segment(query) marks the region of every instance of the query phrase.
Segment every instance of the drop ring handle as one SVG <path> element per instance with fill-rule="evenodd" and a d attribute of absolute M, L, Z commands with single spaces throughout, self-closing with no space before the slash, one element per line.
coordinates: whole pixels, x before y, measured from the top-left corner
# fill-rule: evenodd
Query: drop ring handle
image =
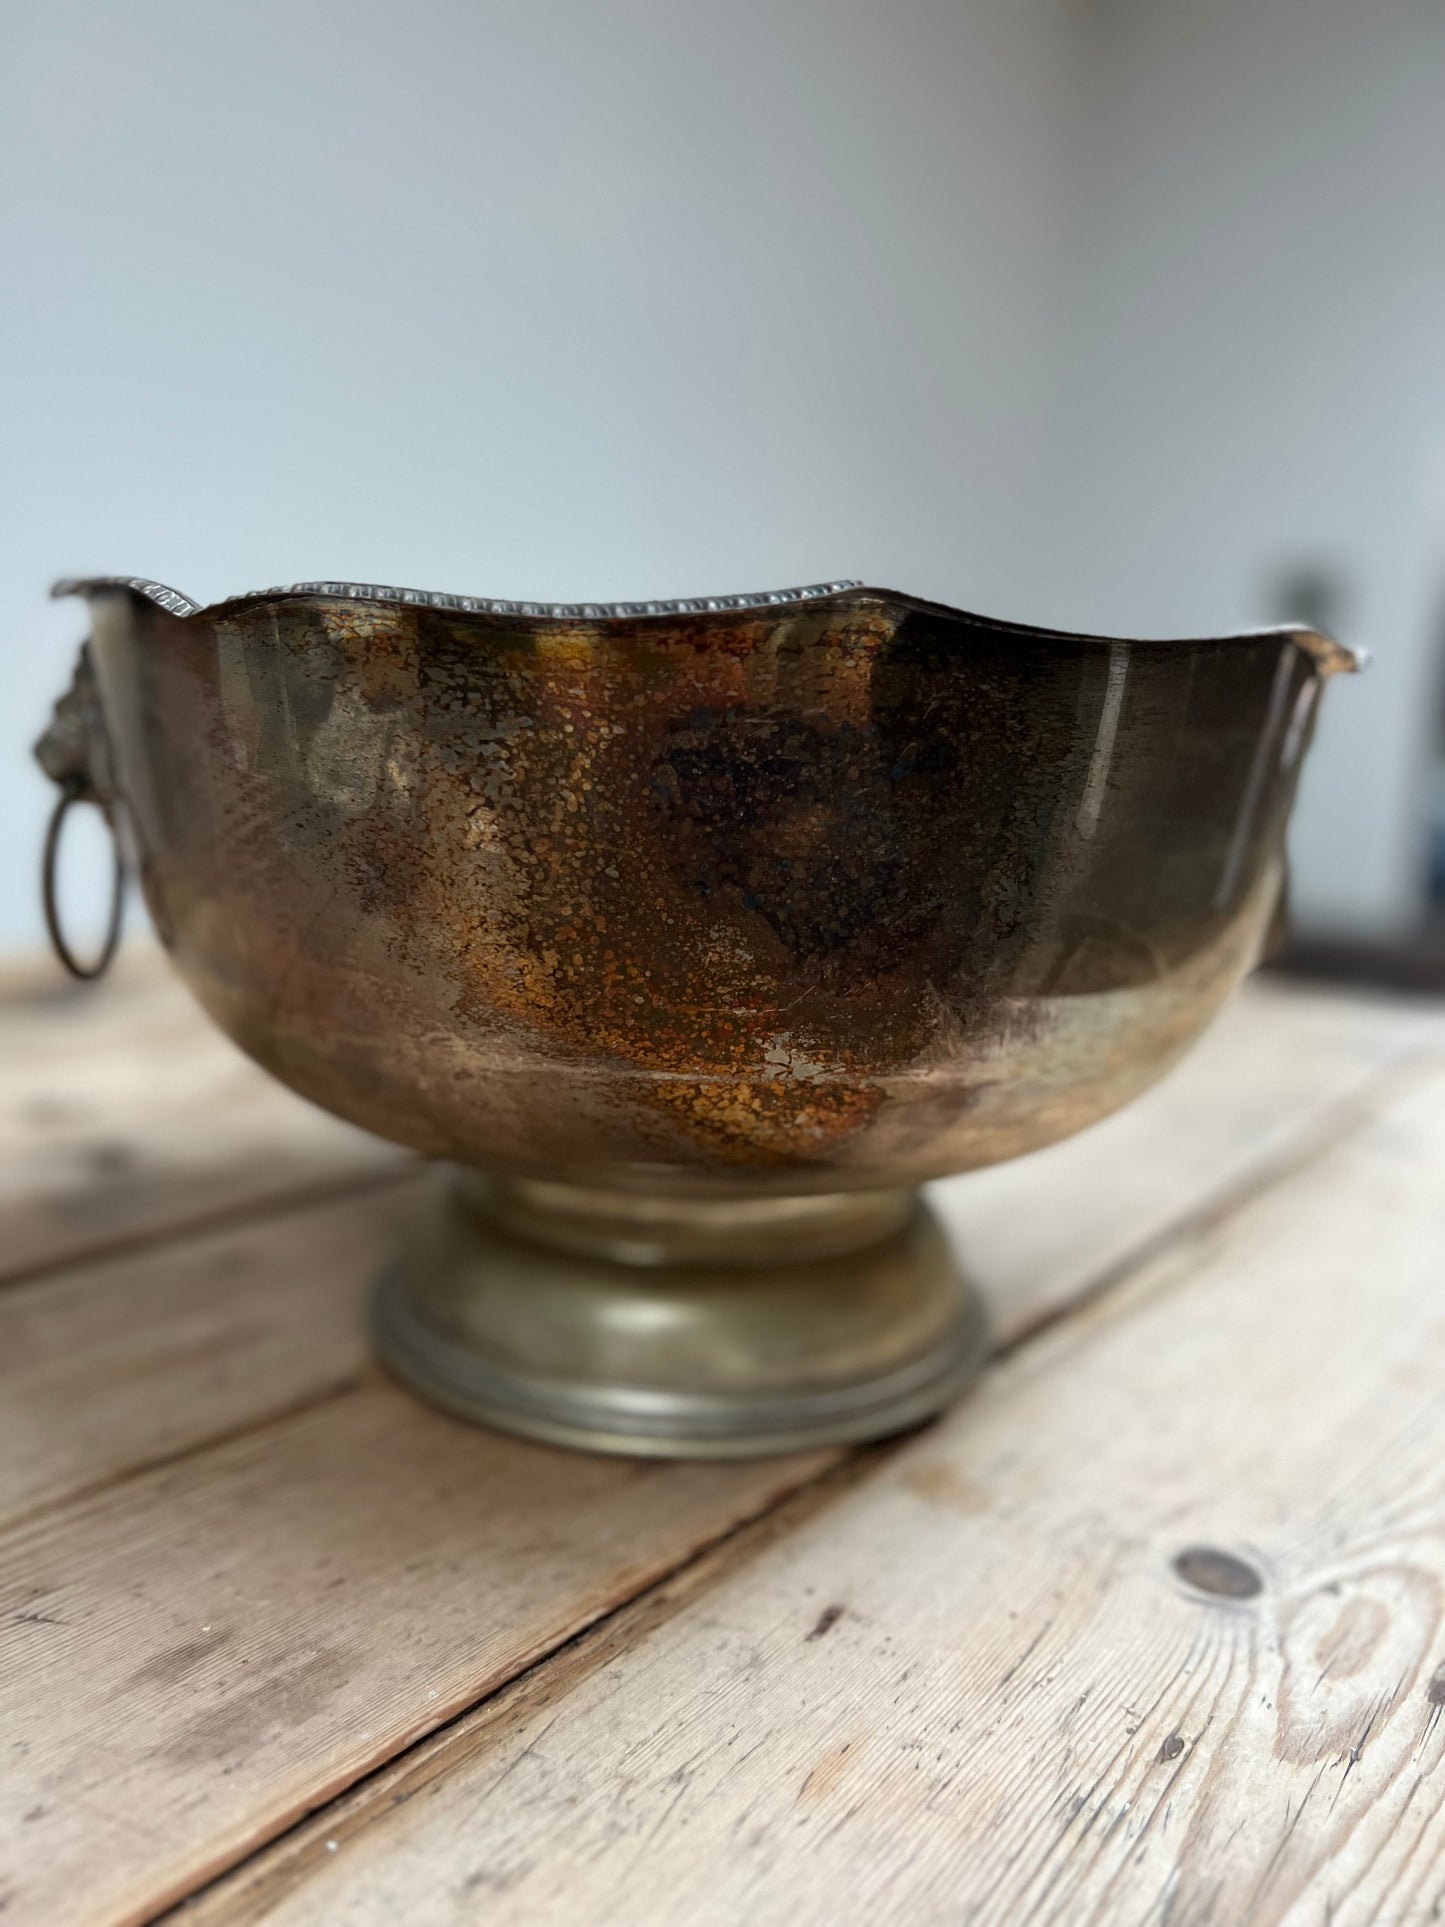
<path fill-rule="evenodd" d="M 110 811 L 79 776 L 65 778 L 47 827 L 42 860 L 42 899 L 46 925 L 54 951 L 66 970 L 77 979 L 92 981 L 104 975 L 114 956 L 120 940 L 124 913 L 125 865 L 119 838 Z M 64 822 L 73 805 L 88 801 L 101 811 L 111 835 L 113 866 L 110 908 L 104 940 L 95 958 L 88 962 L 78 959 L 67 938 L 61 922 L 57 884 L 58 859 Z"/>

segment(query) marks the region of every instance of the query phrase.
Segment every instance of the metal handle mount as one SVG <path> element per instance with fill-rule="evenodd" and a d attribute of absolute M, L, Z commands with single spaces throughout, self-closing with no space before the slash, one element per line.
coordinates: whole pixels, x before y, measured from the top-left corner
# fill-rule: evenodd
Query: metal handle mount
<path fill-rule="evenodd" d="M 108 742 L 87 644 L 82 646 L 70 689 L 56 703 L 49 727 L 35 746 L 35 758 L 60 791 L 46 831 L 41 868 L 42 901 L 48 934 L 58 959 L 74 977 L 89 981 L 103 976 L 117 950 L 123 925 L 126 867 L 115 815 L 116 804 Z M 110 906 L 102 946 L 88 963 L 77 956 L 65 934 L 59 909 L 58 866 L 64 822 L 72 806 L 83 801 L 100 809 L 112 838 L 113 872 Z"/>

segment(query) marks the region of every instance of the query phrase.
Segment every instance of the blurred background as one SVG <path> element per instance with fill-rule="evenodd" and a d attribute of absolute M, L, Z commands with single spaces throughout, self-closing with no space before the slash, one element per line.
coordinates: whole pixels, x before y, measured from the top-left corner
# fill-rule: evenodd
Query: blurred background
<path fill-rule="evenodd" d="M 1126 634 L 1209 633 L 1300 616 L 1374 652 L 1372 671 L 1328 701 L 1292 844 L 1298 956 L 1428 975 L 1445 951 L 1445 8 L 1433 0 L 414 0 L 8 0 L 0 65 L 3 293 L 0 578 L 6 624 L 0 742 L 0 951 L 41 942 L 35 862 L 50 797 L 28 754 L 84 631 L 82 607 L 44 599 L 59 574 L 153 575 L 202 600 L 302 577 L 354 578 L 509 597 L 593 599 L 729 592 L 849 575 L 1019 620 Z M 78 841 L 66 871 L 71 891 L 103 895 L 99 850 Z"/>

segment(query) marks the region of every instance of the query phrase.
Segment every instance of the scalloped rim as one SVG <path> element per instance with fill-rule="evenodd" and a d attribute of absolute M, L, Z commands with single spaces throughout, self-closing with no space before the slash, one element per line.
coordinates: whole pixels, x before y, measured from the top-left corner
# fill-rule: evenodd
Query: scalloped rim
<path fill-rule="evenodd" d="M 969 625 L 1059 641 L 1188 645 L 1209 642 L 1256 641 L 1272 637 L 1292 642 L 1313 659 L 1322 675 L 1361 670 L 1369 661 L 1368 651 L 1350 648 L 1323 632 L 1287 625 L 1253 628 L 1218 637 L 1129 638 L 1045 628 L 972 614 L 955 607 L 848 579 L 764 592 L 643 602 L 551 603 L 485 598 L 353 582 L 307 581 L 249 592 L 204 607 L 172 587 L 144 577 L 100 576 L 62 579 L 51 588 L 53 597 L 84 596 L 97 592 L 125 590 L 145 598 L 176 618 L 188 618 L 218 608 L 282 597 L 312 597 L 404 605 L 460 613 L 591 622 L 761 610 L 823 600 L 858 592 L 948 617 Z"/>
<path fill-rule="evenodd" d="M 765 592 L 644 602 L 552 603 L 485 598 L 364 583 L 318 580 L 282 585 L 225 599 L 227 603 L 283 596 L 307 596 L 401 604 L 455 612 L 565 620 L 602 620 L 645 617 L 668 617 L 723 611 L 759 609 L 821 599 L 863 587 L 857 580 L 842 580 Z M 53 597 L 83 594 L 99 589 L 120 588 L 131 590 L 180 618 L 200 613 L 203 607 L 177 590 L 149 579 L 126 577 L 63 579 L 52 588 Z"/>

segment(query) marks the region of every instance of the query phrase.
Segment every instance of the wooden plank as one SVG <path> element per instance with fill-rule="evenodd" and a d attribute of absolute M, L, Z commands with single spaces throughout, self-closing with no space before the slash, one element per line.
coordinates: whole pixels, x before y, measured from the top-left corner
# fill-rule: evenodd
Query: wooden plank
<path fill-rule="evenodd" d="M 517 1446 L 430 1414 L 372 1376 L 345 1390 L 356 1365 L 355 1326 L 332 1316 L 358 1295 L 375 1263 L 365 1234 L 331 1247 L 322 1226 L 290 1297 L 283 1284 L 242 1288 L 220 1268 L 240 1231 L 172 1242 L 151 1266 L 100 1265 L 5 1296 L 26 1315 L 31 1367 L 47 1384 L 10 1502 L 31 1515 L 0 1538 L 14 1658 L 0 1674 L 0 1722 L 19 1740 L 0 1805 L 17 1817 L 9 1920 L 101 1922 L 138 1919 L 230 1863 L 605 1612 L 817 1473 L 824 1457 L 756 1467 L 638 1469 Z M 1306 1001 L 1293 1070 L 1284 1044 L 1267 1083 L 1210 1072 L 1192 1098 L 1189 1068 L 1153 1097 L 1156 1136 L 1211 1137 L 1219 1154 L 1162 1153 L 1155 1211 L 1138 1234 L 1218 1204 L 1221 1187 L 1253 1182 L 1341 1130 L 1368 1093 L 1437 1034 L 1416 1015 L 1362 1005 L 1336 1009 L 1328 1041 Z M 1114 1264 L 1120 1245 L 1110 1169 L 1084 1139 L 1036 1164 L 1051 1176 L 1030 1207 L 1071 1225 L 1062 1293 L 1074 1292 L 1092 1247 Z M 100 1393 L 117 1343 L 143 1365 L 147 1330 L 171 1363 L 133 1395 Z M 1000 1295 L 997 1320 L 1005 1337 L 1051 1302 L 1046 1253 L 1016 1300 Z M 325 1402 L 203 1450 L 190 1449 L 315 1395 Z M 1241 1046 L 1231 1046 L 1231 1019 L 1208 1046 L 1257 1063 L 1261 1037 L 1247 1024 Z M 310 1219 L 298 1211 L 265 1244 L 279 1267 Z M 1293 1036 L 1292 1000 L 1264 1028 Z M 125 1339 L 124 1292 L 135 1294 L 135 1333 Z M 172 1342 L 167 1327 L 189 1318 L 189 1342 Z"/>
<path fill-rule="evenodd" d="M 362 1298 L 426 1178 L 200 1235 L 177 1236 L 124 1257 L 72 1268 L 0 1293 L 0 1520 L 107 1483 L 355 1383 L 364 1363 Z M 1427 1038 L 1445 1039 L 1445 1021 L 1407 1008 L 1255 991 L 1240 1001 L 1192 1060 L 1130 1113 L 1034 1159 L 935 1187 L 939 1206 L 990 1300 L 997 1337 L 1008 1344 L 1196 1212 L 1213 1210 L 1230 1189 L 1287 1165 L 1351 1119 L 1354 1106 Z"/>
<path fill-rule="evenodd" d="M 1347 1927 L 1438 1918 L 1445 1903 L 1445 1304 L 1445 1078 L 1437 1075 L 1315 1163 L 1146 1267 L 1128 1286 L 1015 1355 L 949 1421 L 892 1455 L 879 1473 L 632 1642 L 585 1642 L 298 1832 L 185 1912 L 188 1927 L 263 1920 L 275 1927 L 687 1921 L 979 1923 L 1200 1923 Z"/>
<path fill-rule="evenodd" d="M 32 1516 L 0 1540 L 0 1728 L 10 1752 L 0 1816 L 0 1863 L 10 1869 L 7 1918 L 51 1926 L 141 1920 L 430 1729 L 817 1471 L 821 1460 L 800 1458 L 729 1467 L 641 1464 L 558 1453 L 504 1440 L 427 1410 L 402 1391 L 374 1380 L 362 1394 L 337 1399 L 68 1507 Z"/>
<path fill-rule="evenodd" d="M 74 985 L 48 960 L 8 968 L 0 989 L 0 1281 L 29 1276 L 99 1253 L 143 1246 L 149 1239 L 243 1216 L 274 1201 L 329 1196 L 401 1169 L 406 1155 L 297 1099 L 238 1052 L 196 1007 L 154 947 L 139 946 L 101 986 Z M 1100 1246 L 1028 1208 L 1054 1160 L 1065 1183 L 1075 1174 L 1081 1144 L 1114 1188 L 1114 1263 L 1174 1221 L 1177 1199 L 1224 1184 L 1290 1138 L 1315 1102 L 1327 1102 L 1418 1047 L 1434 1019 L 1410 1002 L 1339 998 L 1259 981 L 1247 988 L 1203 1045 L 1156 1094 L 1066 1146 L 939 1188 L 981 1276 L 1014 1299 L 1036 1276 L 1046 1279 L 1044 1312 L 1064 1276 L 1077 1286 L 1101 1274 Z M 1197 1125 L 1170 1131 L 1192 1111 Z"/>
<path fill-rule="evenodd" d="M 1445 1046 L 1445 1017 L 1437 1003 L 1307 990 L 1278 979 L 1256 978 L 1246 986 L 1197 1048 L 1153 1092 L 1080 1136 L 1029 1157 L 940 1183 L 931 1188 L 964 1262 L 994 1302 L 1006 1308 L 1003 1333 L 1011 1341 L 1112 1276 L 1180 1226 L 1192 1210 L 1208 1212 L 1237 1187 L 1268 1180 L 1321 1143 L 1391 1067 Z"/>
<path fill-rule="evenodd" d="M 197 1008 L 157 954 L 141 949 L 100 986 L 82 986 L 58 976 L 58 965 L 10 966 L 0 993 L 0 1280 L 22 1277 L 101 1251 L 135 1246 L 154 1236 L 243 1214 L 273 1200 L 327 1195 L 399 1169 L 404 1155 L 295 1097 L 239 1053 Z"/>
<path fill-rule="evenodd" d="M 326 1205 L 297 1209 L 11 1288 L 0 1296 L 0 1524 L 126 1476 L 357 1385 L 369 1365 L 361 1300 L 417 1200 L 419 1181 L 414 1178 Z"/>

